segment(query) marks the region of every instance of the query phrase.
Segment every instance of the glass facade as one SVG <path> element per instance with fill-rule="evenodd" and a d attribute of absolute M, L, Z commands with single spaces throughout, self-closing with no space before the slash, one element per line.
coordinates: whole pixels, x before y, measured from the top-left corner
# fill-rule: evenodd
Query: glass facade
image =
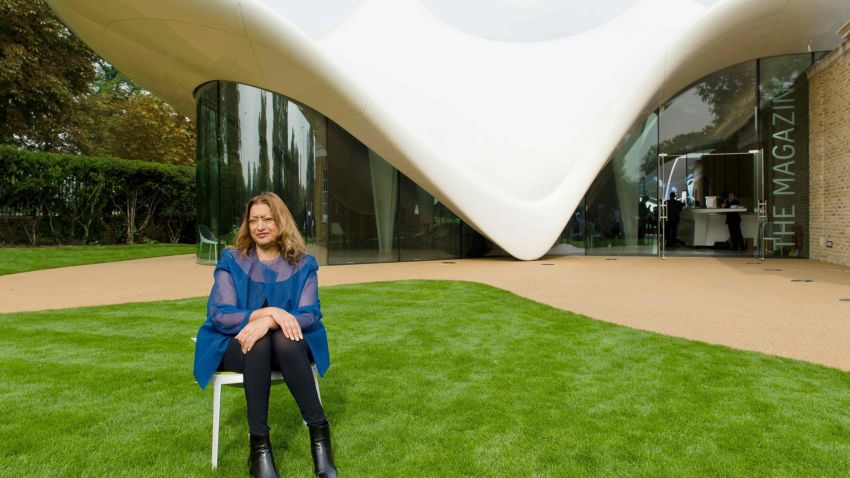
<path fill-rule="evenodd" d="M 444 205 L 407 177 L 399 174 L 398 209 L 398 224 L 400 247 L 400 260 L 405 261 L 458 257 L 462 255 L 461 244 L 462 225 L 460 219 Z"/>
<path fill-rule="evenodd" d="M 658 125 L 658 117 L 654 113 L 629 131 L 611 157 L 608 163 L 587 192 L 583 211 L 577 211 L 571 220 L 573 229 L 583 217 L 585 246 L 588 255 L 650 255 L 656 252 L 657 242 L 653 213 L 657 202 L 655 185 L 657 181 L 656 168 Z"/>
<path fill-rule="evenodd" d="M 727 244 L 727 236 L 703 243 L 690 239 L 700 227 L 700 215 L 733 192 L 744 211 L 741 215 L 748 254 L 761 245 L 767 256 L 808 257 L 808 89 L 804 72 L 821 54 L 808 53 L 762 59 L 731 66 L 699 80 L 637 123 L 625 134 L 549 253 L 556 255 L 659 255 L 664 225 L 659 221 L 659 205 L 668 200 L 678 201 L 682 209 L 677 229 L 681 250 L 684 254 L 719 253 Z M 423 260 L 499 254 L 500 250 L 460 220 L 455 214 L 344 129 L 317 112 L 283 96 L 244 85 L 221 81 L 206 84 L 197 90 L 199 261 L 212 262 L 225 245 L 232 245 L 247 199 L 263 191 L 274 191 L 285 200 L 312 253 L 323 264 L 336 264 Z M 760 200 L 766 201 L 768 217 L 763 227 L 754 214 Z"/>
<path fill-rule="evenodd" d="M 198 192 L 198 261 L 215 262 L 223 247 L 233 244 L 248 199 L 264 191 L 273 191 L 282 198 L 290 210 L 311 254 L 322 264 L 336 264 L 448 258 L 458 257 L 461 251 L 461 222 L 453 213 L 346 131 L 319 113 L 286 97 L 245 85 L 222 81 L 205 84 L 197 92 L 198 155 L 197 168 Z"/>
<path fill-rule="evenodd" d="M 778 257 L 808 257 L 809 227 L 809 173 L 808 88 L 805 70 L 811 66 L 815 57 L 809 53 L 768 58 L 760 61 L 759 94 L 759 116 L 761 143 L 764 151 L 764 185 L 769 217 L 765 232 L 766 254 Z"/>
<path fill-rule="evenodd" d="M 673 196 L 683 207 L 679 236 L 694 235 L 696 215 L 733 192 L 746 213 L 740 215 L 749 235 L 747 253 L 754 251 L 759 226 L 754 212 L 759 200 L 766 200 L 768 217 L 764 229 L 764 249 L 767 256 L 808 257 L 808 102 L 805 70 L 819 57 L 819 52 L 762 59 L 735 65 L 707 76 L 684 90 L 632 128 L 624 137 L 574 213 L 552 252 L 559 254 L 585 253 L 589 255 L 654 255 L 659 253 L 660 229 L 657 206 Z M 725 238 L 713 246 L 682 242 L 685 254 L 714 253 L 726 247 Z M 753 151 L 759 151 L 761 161 L 754 157 Z"/>
<path fill-rule="evenodd" d="M 334 152 L 334 160 L 330 162 L 328 170 L 330 241 L 329 264 L 398 261 L 398 240 L 396 236 L 396 220 L 398 171 L 337 125 L 332 124 L 329 129 L 331 133 L 331 148 Z"/>

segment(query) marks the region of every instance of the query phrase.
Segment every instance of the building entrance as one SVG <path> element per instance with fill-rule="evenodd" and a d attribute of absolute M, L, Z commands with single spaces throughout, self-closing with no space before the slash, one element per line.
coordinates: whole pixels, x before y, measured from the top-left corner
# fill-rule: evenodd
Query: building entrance
<path fill-rule="evenodd" d="M 686 256 L 702 255 L 717 256 L 750 256 L 764 258 L 764 243 L 763 236 L 766 206 L 764 196 L 762 158 L 760 151 L 756 150 L 742 153 L 692 153 L 676 155 L 658 154 L 658 230 L 660 234 L 658 251 L 661 258 L 669 255 Z"/>

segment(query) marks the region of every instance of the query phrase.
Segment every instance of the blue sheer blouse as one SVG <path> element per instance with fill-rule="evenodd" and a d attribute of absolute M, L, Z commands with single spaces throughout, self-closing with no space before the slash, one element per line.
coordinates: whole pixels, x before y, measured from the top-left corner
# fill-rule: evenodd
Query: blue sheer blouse
<path fill-rule="evenodd" d="M 197 335 L 194 365 L 194 376 L 202 388 L 206 386 L 218 368 L 230 341 L 247 323 L 252 312 L 263 307 L 266 302 L 268 306 L 281 308 L 294 316 L 299 323 L 320 375 L 324 375 L 330 364 L 326 332 L 321 320 L 322 315 L 318 296 L 317 263 L 313 256 L 305 255 L 294 265 L 281 258 L 271 261 L 260 261 L 253 248 L 247 258 L 234 249 L 225 249 L 214 271 L 214 282 L 207 305 L 207 318 L 198 331 Z"/>

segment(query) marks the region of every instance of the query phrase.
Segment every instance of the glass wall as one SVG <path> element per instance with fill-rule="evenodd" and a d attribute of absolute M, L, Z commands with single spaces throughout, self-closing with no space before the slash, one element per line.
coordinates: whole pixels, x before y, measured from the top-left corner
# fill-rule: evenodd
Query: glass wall
<path fill-rule="evenodd" d="M 321 190 L 316 188 L 326 171 L 327 153 L 326 142 L 327 132 L 324 118 L 313 111 L 277 95 L 252 87 L 226 82 L 214 82 L 203 86 L 198 92 L 198 121 L 199 243 L 199 260 L 211 260 L 206 241 L 214 241 L 218 246 L 233 245 L 247 200 L 263 191 L 273 191 L 284 200 L 307 244 L 309 253 L 314 255 L 321 261 L 326 261 L 326 244 L 322 239 L 322 225 L 315 218 L 324 216 Z"/>
<path fill-rule="evenodd" d="M 761 138 L 764 154 L 765 184 L 765 194 L 768 206 L 768 221 L 765 232 L 765 244 L 766 254 L 780 257 L 808 257 L 809 219 L 808 85 L 805 70 L 810 67 L 814 58 L 811 53 L 763 59 L 759 61 L 759 111 Z"/>
<path fill-rule="evenodd" d="M 567 225 L 562 232 L 560 236 L 548 253 L 550 255 L 560 256 L 571 255 L 586 255 L 587 251 L 585 244 L 585 230 L 586 224 L 585 220 L 586 206 L 584 199 L 574 212 L 570 218 Z"/>
<path fill-rule="evenodd" d="M 398 207 L 398 223 L 400 247 L 400 260 L 406 261 L 441 258 L 452 258 L 461 256 L 461 220 L 445 206 L 407 177 L 399 174 Z"/>
<path fill-rule="evenodd" d="M 248 199 L 264 191 L 273 191 L 282 198 L 290 210 L 311 254 L 322 264 L 358 263 L 457 257 L 460 253 L 461 231 L 459 218 L 343 129 L 317 112 L 283 96 L 248 86 L 223 81 L 204 84 L 197 93 L 198 149 L 197 175 L 198 187 L 199 262 L 214 262 L 224 246 L 233 244 Z"/>
<path fill-rule="evenodd" d="M 706 196 L 725 197 L 727 192 L 734 192 L 743 207 L 753 210 L 753 166 L 748 157 L 734 154 L 757 149 L 758 143 L 755 120 L 756 62 L 747 62 L 717 72 L 703 79 L 666 104 L 661 110 L 659 134 L 659 152 L 668 156 L 661 166 L 659 192 L 667 200 L 672 192 L 687 209 L 704 205 Z M 727 156 L 713 156 L 710 162 L 700 160 L 701 155 L 708 154 L 731 154 Z"/>
<path fill-rule="evenodd" d="M 754 122 L 756 85 L 756 62 L 748 62 L 724 69 L 705 78 L 678 95 L 661 108 L 659 132 L 659 152 L 672 155 L 701 152 L 722 153 L 732 153 L 745 152 L 756 148 L 758 139 Z"/>
<path fill-rule="evenodd" d="M 756 181 L 764 181 L 769 216 L 765 245 L 768 255 L 806 257 L 808 249 L 808 89 L 804 72 L 820 54 L 806 53 L 758 60 L 735 65 L 712 74 L 690 86 L 630 130 L 593 183 L 550 253 L 559 254 L 617 255 L 624 254 L 652 255 L 658 253 L 658 230 L 657 206 L 672 195 L 683 204 L 685 218 L 697 208 L 706 208 L 706 198 L 726 196 L 728 192 L 734 192 L 742 206 L 751 211 L 741 217 L 755 223 Z M 763 151 L 764 162 L 759 179 L 754 170 L 753 156 L 747 153 L 756 150 Z"/>
<path fill-rule="evenodd" d="M 335 264 L 398 261 L 396 233 L 397 171 L 355 138 L 340 127 L 331 122 L 329 126 L 330 147 L 333 155 L 328 167 L 330 219 L 330 249 L 328 263 Z"/>
<path fill-rule="evenodd" d="M 731 191 L 735 193 L 749 221 L 758 202 L 756 182 L 763 182 L 769 213 L 764 245 L 768 255 L 795 257 L 808 256 L 808 92 L 805 71 L 818 56 L 817 52 L 763 59 L 735 65 L 702 78 L 635 125 L 622 139 L 574 213 L 549 254 L 628 255 L 659 254 L 658 206 L 671 195 L 683 204 L 683 232 L 688 218 Z M 263 191 L 274 191 L 286 201 L 310 249 L 322 264 L 337 264 L 421 260 L 499 254 L 499 249 L 459 220 L 450 210 L 345 130 L 317 112 L 280 95 L 236 83 L 212 81 L 197 91 L 198 157 L 198 260 L 214 261 L 224 245 L 232 245 L 247 199 Z M 763 152 L 763 169 L 755 174 L 751 153 L 755 149 Z M 747 248 L 755 246 L 755 234 L 749 235 Z"/>
<path fill-rule="evenodd" d="M 209 85 L 206 85 L 207 94 L 200 95 L 198 99 L 196 163 L 197 198 L 196 213 L 198 246 L 197 251 L 198 260 L 209 261 L 216 260 L 222 245 L 219 239 L 220 235 L 219 216 L 219 137 L 217 117 L 217 98 L 214 85 L 211 93 Z"/>
<path fill-rule="evenodd" d="M 655 253 L 657 239 L 654 230 L 654 222 L 652 218 L 657 200 L 655 191 L 658 124 L 658 117 L 654 113 L 633 127 L 624 137 L 607 164 L 588 191 L 585 198 L 584 237 L 588 255 L 646 255 Z M 581 212 L 577 211 L 571 220 L 574 232 L 578 221 L 582 220 Z"/>

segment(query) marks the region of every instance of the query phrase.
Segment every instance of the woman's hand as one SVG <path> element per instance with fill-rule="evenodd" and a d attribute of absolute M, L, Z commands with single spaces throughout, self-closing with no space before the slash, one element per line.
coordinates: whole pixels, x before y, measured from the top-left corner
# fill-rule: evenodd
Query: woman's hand
<path fill-rule="evenodd" d="M 258 319 L 249 321 L 247 325 L 235 336 L 235 339 L 239 341 L 243 354 L 250 352 L 256 342 L 266 335 L 275 323 L 275 322 L 269 315 Z"/>
<path fill-rule="evenodd" d="M 294 316 L 282 309 L 275 307 L 269 307 L 269 315 L 274 321 L 284 335 L 291 340 L 295 341 L 299 341 L 303 339 L 303 334 L 301 330 L 300 325 L 297 321 Z"/>

